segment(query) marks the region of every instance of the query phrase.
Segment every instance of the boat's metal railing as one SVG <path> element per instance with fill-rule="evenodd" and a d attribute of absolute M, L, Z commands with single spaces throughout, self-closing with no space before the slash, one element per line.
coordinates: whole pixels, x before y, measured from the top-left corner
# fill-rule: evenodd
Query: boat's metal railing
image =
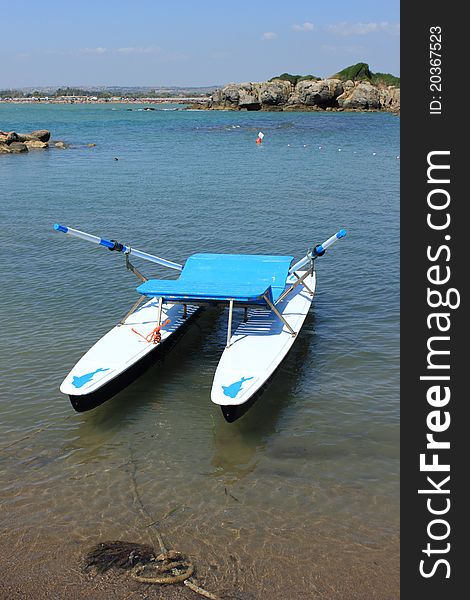
<path fill-rule="evenodd" d="M 346 231 L 342 229 L 322 243 L 316 246 L 290 268 L 288 275 L 297 277 L 297 281 L 287 288 L 274 303 L 269 299 L 268 295 L 264 293 L 263 298 L 268 306 L 287 328 L 293 337 L 297 334 L 281 313 L 276 306 L 290 294 L 299 285 L 303 285 L 313 297 L 313 292 L 305 282 L 306 278 L 314 272 L 314 259 L 324 255 L 327 248 L 346 235 Z M 132 271 L 142 282 L 147 280 L 129 261 L 129 254 L 145 260 L 180 271 L 184 269 L 182 265 L 142 251 L 116 241 L 98 237 L 60 224 L 54 224 L 54 230 L 106 247 L 110 250 L 124 253 L 126 257 L 126 268 Z M 234 299 L 230 299 L 229 304 L 229 309 L 227 333 L 227 347 L 231 346 Z M 142 295 L 121 320 L 121 324 L 138 308 L 146 297 Z M 164 298 L 160 297 L 158 307 L 157 326 L 161 325 L 161 320 Z M 195 301 L 191 304 L 201 305 L 205 304 L 220 304 L 216 301 Z M 299 276 L 298 273 L 308 264 L 309 268 Z M 246 319 L 246 307 L 251 304 L 241 304 L 240 307 L 245 307 L 245 321 Z"/>
<path fill-rule="evenodd" d="M 314 260 L 324 255 L 327 248 L 346 235 L 346 231 L 342 229 L 336 233 L 321 244 L 316 245 L 312 250 L 308 252 L 304 258 L 300 260 L 291 267 L 288 274 L 294 276 L 298 279 L 281 294 L 277 300 L 273 303 L 266 293 L 262 296 L 268 306 L 286 327 L 294 338 L 298 333 L 291 326 L 276 306 L 301 284 L 313 297 L 314 293 L 304 281 L 314 272 Z M 233 306 L 233 299 L 229 304 L 229 313 L 227 335 L 227 347 L 231 346 L 231 334 Z M 298 272 L 302 270 L 308 264 L 309 268 L 299 276 Z"/>
<path fill-rule="evenodd" d="M 306 254 L 306 256 L 290 268 L 289 275 L 294 275 L 298 279 L 287 289 L 286 289 L 276 301 L 275 304 L 279 304 L 284 299 L 299 285 L 302 284 L 312 296 L 314 295 L 313 291 L 308 287 L 304 280 L 314 272 L 314 260 L 319 257 L 324 255 L 327 248 L 346 235 L 346 231 L 342 229 L 321 244 L 319 244 Z M 299 278 L 298 272 L 308 264 L 310 265 L 309 269 L 303 273 Z"/>
<path fill-rule="evenodd" d="M 314 293 L 305 282 L 305 279 L 312 274 L 314 270 L 313 265 L 313 259 L 312 263 L 309 269 L 300 276 L 296 272 L 292 273 L 298 279 L 287 289 L 286 289 L 276 301 L 275 304 L 279 304 L 282 300 L 294 290 L 298 285 L 302 284 L 313 297 Z"/>

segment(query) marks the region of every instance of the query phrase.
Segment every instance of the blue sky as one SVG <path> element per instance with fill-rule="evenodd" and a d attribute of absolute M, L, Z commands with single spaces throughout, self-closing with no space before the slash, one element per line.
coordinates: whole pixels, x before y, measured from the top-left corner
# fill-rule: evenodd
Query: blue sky
<path fill-rule="evenodd" d="M 206 0 L 74 0 L 21 0 L 14 3 L 9 0 L 0 0 L 2 31 L 0 38 L 0 88 L 55 85 L 218 85 L 230 82 L 261 81 L 283 72 L 328 76 L 345 67 L 360 61 L 368 62 L 372 71 L 399 73 L 399 0 L 338 0 L 331 2 L 312 0 L 237 0 L 233 2 Z"/>

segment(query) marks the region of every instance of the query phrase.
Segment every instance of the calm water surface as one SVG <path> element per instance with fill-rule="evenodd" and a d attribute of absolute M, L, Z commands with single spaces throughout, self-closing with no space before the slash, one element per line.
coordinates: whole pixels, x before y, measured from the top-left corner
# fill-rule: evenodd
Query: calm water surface
<path fill-rule="evenodd" d="M 54 573 L 55 564 L 45 546 L 76 559 L 92 544 L 109 538 L 149 542 L 149 518 L 143 515 L 138 497 L 157 522 L 168 544 L 192 555 L 208 588 L 239 590 L 243 598 L 398 597 L 398 557 L 399 411 L 398 397 L 399 119 L 389 114 L 247 113 L 169 110 L 141 111 L 123 106 L 48 106 L 0 105 L 0 129 L 26 132 L 44 127 L 72 146 L 65 150 L 31 151 L 24 155 L 0 155 L 1 294 L 0 407 L 1 539 L 4 544 L 19 544 Z M 304 255 L 307 248 L 345 227 L 349 235 L 317 262 L 318 288 L 312 311 L 291 353 L 258 403 L 238 423 L 226 424 L 218 407 L 209 402 L 212 379 L 224 346 L 226 313 L 208 309 L 168 355 L 118 396 L 91 412 L 77 415 L 57 387 L 79 357 L 121 318 L 135 299 L 136 278 L 125 271 L 123 257 L 52 231 L 54 221 L 127 243 L 179 262 L 194 252 L 235 252 Z M 138 263 L 145 275 L 172 276 L 155 265 Z M 261 148 L 254 143 L 259 130 L 266 134 Z M 352 594 L 354 576 L 361 581 L 357 597 Z"/>

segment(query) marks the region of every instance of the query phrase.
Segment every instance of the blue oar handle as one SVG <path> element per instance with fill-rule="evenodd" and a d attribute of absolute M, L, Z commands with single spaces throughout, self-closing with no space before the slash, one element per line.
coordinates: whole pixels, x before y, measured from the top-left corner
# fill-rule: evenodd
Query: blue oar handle
<path fill-rule="evenodd" d="M 313 250 L 313 254 L 316 256 L 321 256 L 325 253 L 326 249 L 338 240 L 345 236 L 347 232 L 343 228 L 335 234 L 329 238 L 323 243 L 316 246 Z"/>
<path fill-rule="evenodd" d="M 325 252 L 325 250 L 338 240 L 346 235 L 346 230 L 342 229 L 321 244 L 319 244 L 314 248 L 302 259 L 290 268 L 289 275 L 301 269 L 311 262 L 312 259 L 316 259 L 318 256 L 322 256 Z"/>
<path fill-rule="evenodd" d="M 109 240 L 59 224 L 54 224 L 54 230 L 68 234 L 79 238 L 108 248 L 109 249 L 128 254 L 171 268 L 178 270 L 182 270 L 182 265 L 173 262 L 130 247 L 113 240 Z"/>
<path fill-rule="evenodd" d="M 68 227 L 60 224 L 54 224 L 54 230 L 68 234 L 106 247 L 113 250 L 116 244 L 112 241 L 96 236 L 74 229 Z"/>

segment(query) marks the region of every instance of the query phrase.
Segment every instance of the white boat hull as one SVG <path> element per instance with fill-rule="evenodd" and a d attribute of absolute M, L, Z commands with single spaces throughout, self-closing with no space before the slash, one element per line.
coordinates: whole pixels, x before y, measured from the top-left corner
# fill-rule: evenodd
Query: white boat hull
<path fill-rule="evenodd" d="M 163 304 L 161 319 L 162 324 L 169 318 L 171 322 L 160 330 L 162 340 L 158 343 L 148 342 L 145 338 L 156 328 L 158 312 L 158 299 L 151 299 L 135 311 L 122 323 L 112 329 L 93 345 L 90 349 L 76 364 L 61 384 L 60 391 L 70 396 L 72 404 L 77 411 L 87 410 L 96 406 L 116 393 L 131 381 L 123 381 L 123 385 L 114 385 L 116 381 L 142 363 L 176 332 L 183 327 L 198 310 L 196 306 L 187 306 L 187 315 L 184 319 L 184 305 Z M 101 399 L 99 394 L 103 390 L 108 391 Z"/>
<path fill-rule="evenodd" d="M 218 365 L 212 385 L 211 398 L 214 403 L 220 405 L 226 419 L 232 421 L 245 412 L 237 409 L 249 401 L 262 387 L 274 373 L 291 348 L 303 324 L 312 303 L 313 296 L 301 283 L 282 301 L 276 307 L 297 335 L 293 336 L 287 327 L 272 310 L 261 308 L 252 308 L 248 310 L 248 319 L 240 325 L 232 335 L 230 346 L 225 349 Z M 314 293 L 316 282 L 315 272 L 305 279 L 306 286 Z M 287 281 L 293 283 L 297 279 L 293 278 Z"/>

